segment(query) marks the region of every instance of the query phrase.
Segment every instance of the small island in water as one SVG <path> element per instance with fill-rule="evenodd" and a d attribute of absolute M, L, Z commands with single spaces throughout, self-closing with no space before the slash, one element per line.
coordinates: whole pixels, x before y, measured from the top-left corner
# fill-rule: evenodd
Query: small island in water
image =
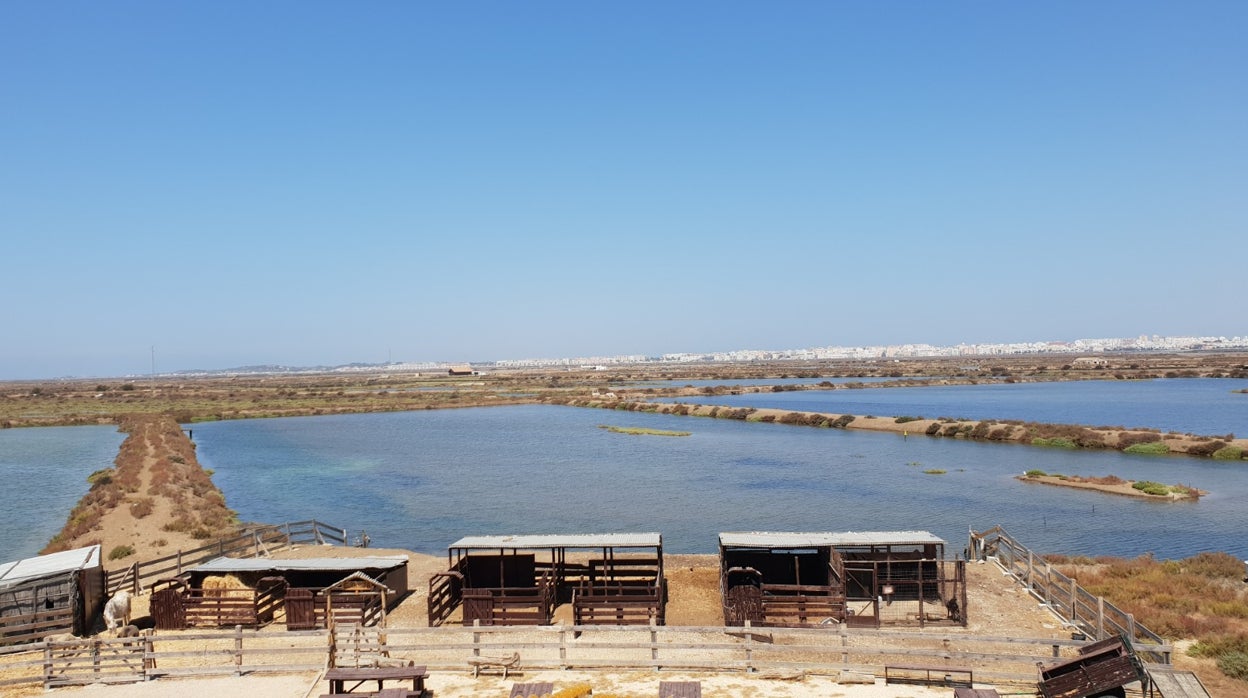
<path fill-rule="evenodd" d="M 677 436 L 689 436 L 692 432 L 655 429 L 651 428 L 633 427 L 625 427 L 606 425 L 599 425 L 599 428 L 615 433 L 635 435 Z"/>
<path fill-rule="evenodd" d="M 1052 474 L 1039 470 L 1030 470 L 1016 479 L 1028 482 L 1095 490 L 1114 494 L 1146 498 L 1175 500 L 1184 499 L 1195 500 L 1209 492 L 1181 484 L 1170 485 L 1144 480 L 1138 481 L 1128 480 L 1112 475 L 1101 477 L 1085 477 L 1074 475 Z"/>

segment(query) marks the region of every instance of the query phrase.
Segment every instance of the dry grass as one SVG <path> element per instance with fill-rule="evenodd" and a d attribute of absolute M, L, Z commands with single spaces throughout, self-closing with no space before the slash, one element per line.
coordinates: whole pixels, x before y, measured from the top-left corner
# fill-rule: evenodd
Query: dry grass
<path fill-rule="evenodd" d="M 1192 655 L 1216 659 L 1222 671 L 1233 678 L 1248 680 L 1248 588 L 1244 583 L 1244 563 L 1230 554 L 1217 552 L 1200 554 L 1178 561 L 1159 561 L 1148 555 L 1129 560 L 1105 558 L 1096 561 L 1062 557 L 1046 558 L 1064 573 L 1078 579 L 1080 585 L 1095 595 L 1102 596 L 1135 617 L 1146 626 L 1168 638 L 1194 640 Z"/>

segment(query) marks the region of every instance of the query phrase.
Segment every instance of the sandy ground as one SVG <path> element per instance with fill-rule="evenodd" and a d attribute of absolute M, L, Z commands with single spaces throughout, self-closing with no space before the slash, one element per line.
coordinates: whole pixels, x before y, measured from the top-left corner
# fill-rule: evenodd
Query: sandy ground
<path fill-rule="evenodd" d="M 497 675 L 474 677 L 467 671 L 433 671 L 427 684 L 434 698 L 466 698 L 470 696 L 508 696 L 513 682 L 552 681 L 557 689 L 580 683 L 590 684 L 597 692 L 646 698 L 657 695 L 659 681 L 700 680 L 706 697 L 801 698 L 840 696 L 847 698 L 922 698 L 951 695 L 950 689 L 886 684 L 871 677 L 846 677 L 844 684 L 837 670 L 829 670 L 829 675 L 657 672 L 645 670 L 603 671 L 528 670 L 504 679 Z M 314 672 L 294 674 L 194 679 L 162 679 L 146 683 L 57 689 L 47 692 L 36 686 L 15 695 L 30 696 L 43 694 L 147 698 L 192 698 L 200 696 L 247 696 L 283 698 L 304 698 L 328 692 L 328 685 Z M 969 633 L 994 634 L 1007 630 L 1025 637 L 1069 637 L 1069 630 L 993 564 L 968 564 Z M 667 617 L 670 625 L 722 625 L 722 613 L 718 588 L 718 558 L 714 555 L 670 555 L 664 557 L 671 591 Z M 429 577 L 447 566 L 445 557 L 394 549 L 365 549 L 313 545 L 283 551 L 277 556 L 298 558 L 335 556 L 406 555 L 409 559 L 409 585 L 413 592 L 387 615 L 392 627 L 423 627 L 427 625 L 426 599 Z M 134 610 L 137 617 L 146 616 L 148 596 L 136 597 Z"/>
<path fill-rule="evenodd" d="M 556 690 L 579 683 L 588 684 L 598 693 L 611 693 L 622 696 L 651 697 L 657 695 L 660 681 L 700 681 L 705 698 L 835 698 L 948 698 L 951 689 L 898 685 L 884 685 L 881 679 L 869 684 L 838 683 L 837 677 L 813 676 L 785 679 L 759 675 L 733 674 L 729 675 L 644 672 L 619 673 L 560 671 L 542 671 L 504 680 L 497 676 L 479 678 L 447 672 L 432 673 L 426 684 L 434 698 L 469 698 L 477 696 L 507 697 L 514 682 L 554 682 Z M 54 695 L 112 698 L 217 698 L 224 696 L 247 696 L 270 698 L 304 698 L 328 692 L 328 685 L 315 674 L 237 677 L 194 680 L 163 680 L 146 683 L 109 686 L 100 685 L 50 691 Z"/>

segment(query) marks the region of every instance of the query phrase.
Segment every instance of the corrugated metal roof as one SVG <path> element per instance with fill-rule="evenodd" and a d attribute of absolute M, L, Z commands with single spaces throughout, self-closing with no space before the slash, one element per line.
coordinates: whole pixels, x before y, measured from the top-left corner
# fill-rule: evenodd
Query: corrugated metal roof
<path fill-rule="evenodd" d="M 63 574 L 74 570 L 98 567 L 100 563 L 100 544 L 82 548 L 39 556 L 8 563 L 0 564 L 0 587 L 7 587 L 35 579 Z"/>
<path fill-rule="evenodd" d="M 524 535 L 469 536 L 462 538 L 451 545 L 450 549 L 539 549 L 562 548 L 602 548 L 606 547 L 629 548 L 656 548 L 662 546 L 662 538 L 660 533 L 613 533 L 609 534 Z"/>
<path fill-rule="evenodd" d="M 720 545 L 727 547 L 793 548 L 858 546 L 873 545 L 911 545 L 944 544 L 945 541 L 926 531 L 889 531 L 885 532 L 725 532 L 719 534 Z"/>
<path fill-rule="evenodd" d="M 256 558 L 216 558 L 189 570 L 191 572 L 220 574 L 246 572 L 294 571 L 354 571 L 364 569 L 389 569 L 399 565 L 406 564 L 409 559 L 405 556 L 386 556 L 380 557 L 284 559 Z"/>

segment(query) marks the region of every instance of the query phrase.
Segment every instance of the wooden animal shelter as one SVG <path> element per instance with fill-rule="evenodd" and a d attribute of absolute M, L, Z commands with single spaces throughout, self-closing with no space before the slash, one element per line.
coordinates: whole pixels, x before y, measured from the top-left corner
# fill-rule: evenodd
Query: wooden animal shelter
<path fill-rule="evenodd" d="M 408 593 L 406 556 L 348 558 L 319 558 L 280 560 L 265 558 L 218 558 L 187 571 L 178 577 L 161 580 L 153 586 L 151 608 L 156 627 L 160 629 L 180 629 L 189 627 L 258 626 L 282 619 L 290 630 L 324 628 L 336 623 L 377 624 L 383 622 L 387 610 Z"/>
<path fill-rule="evenodd" d="M 753 626 L 807 627 L 842 622 L 846 612 L 845 574 L 843 561 L 826 533 L 720 533 L 720 582 L 725 625 L 742 626 L 748 621 Z"/>
<path fill-rule="evenodd" d="M 889 624 L 924 626 L 929 623 L 966 624 L 965 561 L 944 559 L 944 541 L 924 531 L 828 533 L 741 532 L 720 534 L 721 592 L 726 625 L 742 625 L 748 620 L 753 625 L 808 627 L 836 623 L 873 627 Z"/>
<path fill-rule="evenodd" d="M 666 600 L 661 534 L 655 533 L 634 534 L 474 536 L 462 538 L 448 548 L 448 570 L 431 577 L 428 601 L 430 627 L 443 624 L 461 606 L 463 625 L 550 625 L 557 606 L 571 603 L 575 625 L 663 624 Z"/>
<path fill-rule="evenodd" d="M 0 564 L 0 645 L 17 644 L 42 640 L 47 634 L 66 633 L 82 636 L 91 634 L 106 599 L 105 580 L 99 544 Z"/>

